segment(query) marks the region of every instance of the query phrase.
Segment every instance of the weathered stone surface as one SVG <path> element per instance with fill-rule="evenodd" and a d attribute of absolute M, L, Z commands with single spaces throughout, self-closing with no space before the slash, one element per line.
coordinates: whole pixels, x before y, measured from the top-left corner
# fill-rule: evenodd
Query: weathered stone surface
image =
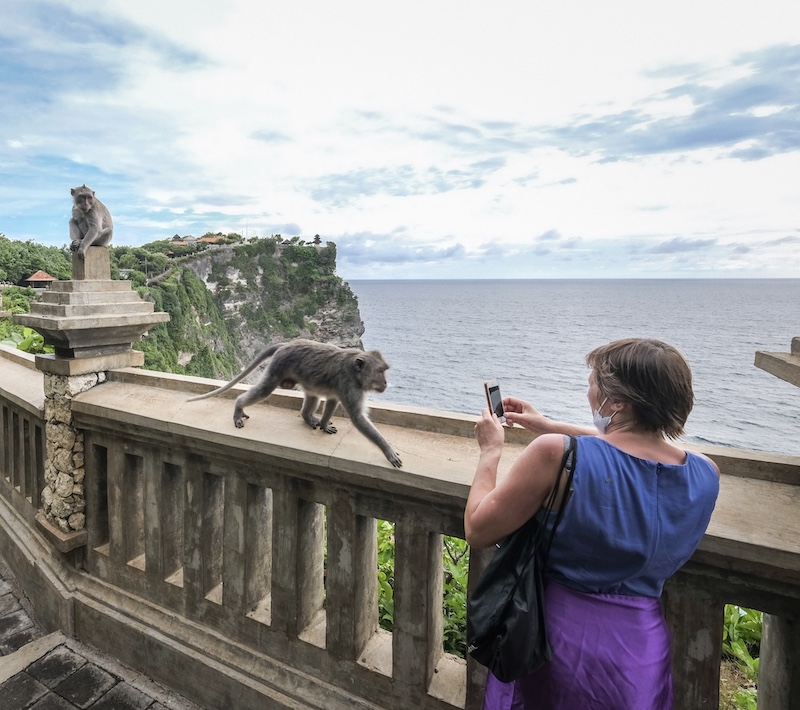
<path fill-rule="evenodd" d="M 84 373 L 78 376 L 61 376 L 50 373 L 44 374 L 45 406 L 45 427 L 47 438 L 47 457 L 45 462 L 44 483 L 41 500 L 45 520 L 58 530 L 67 534 L 82 530 L 85 525 L 85 491 L 83 483 L 85 476 L 83 434 L 73 426 L 72 401 L 75 396 L 92 388 L 106 379 L 106 373 Z"/>
<path fill-rule="evenodd" d="M 57 449 L 53 455 L 53 464 L 56 470 L 62 473 L 71 472 L 73 470 L 72 463 L 72 453 L 70 449 Z"/>
<path fill-rule="evenodd" d="M 72 495 L 74 482 L 71 475 L 64 473 L 60 473 L 56 480 L 54 489 L 55 495 L 65 498 Z"/>
<path fill-rule="evenodd" d="M 85 514 L 81 513 L 73 513 L 68 519 L 68 523 L 71 529 L 76 530 L 80 530 L 84 528 L 86 521 Z"/>
<path fill-rule="evenodd" d="M 98 373 L 96 372 L 83 375 L 66 378 L 66 394 L 71 397 L 90 389 L 106 379 L 106 372 Z"/>
<path fill-rule="evenodd" d="M 88 280 L 110 280 L 110 259 L 108 246 L 93 246 L 86 250 L 85 258 L 81 258 L 75 251 L 72 256 L 72 271 L 73 279 L 81 281 Z"/>
<path fill-rule="evenodd" d="M 77 437 L 75 429 L 60 421 L 51 421 L 46 423 L 46 433 L 48 442 L 58 448 L 73 450 L 77 441 Z"/>

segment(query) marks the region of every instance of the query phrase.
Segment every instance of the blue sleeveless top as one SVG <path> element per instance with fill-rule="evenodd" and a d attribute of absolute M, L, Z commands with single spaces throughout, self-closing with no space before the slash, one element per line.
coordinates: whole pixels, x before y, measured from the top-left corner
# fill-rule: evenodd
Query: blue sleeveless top
<path fill-rule="evenodd" d="M 573 491 L 553 541 L 545 575 L 549 578 L 583 592 L 661 597 L 664 582 L 690 558 L 706 531 L 719 491 L 719 477 L 709 462 L 689 451 L 683 465 L 664 464 L 635 457 L 594 436 L 585 436 L 577 438 L 577 463 L 574 474 Z M 549 525 L 556 516 L 551 513 Z"/>

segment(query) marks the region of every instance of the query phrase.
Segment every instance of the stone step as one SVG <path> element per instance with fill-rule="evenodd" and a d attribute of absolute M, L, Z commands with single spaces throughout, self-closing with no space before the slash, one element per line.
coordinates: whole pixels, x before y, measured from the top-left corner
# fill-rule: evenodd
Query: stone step
<path fill-rule="evenodd" d="M 154 304 L 140 300 L 136 301 L 119 302 L 112 304 L 107 303 L 85 304 L 47 304 L 40 302 L 31 305 L 31 314 L 44 317 L 72 317 L 106 315 L 119 315 L 137 313 L 152 313 L 154 309 Z"/>
<path fill-rule="evenodd" d="M 129 290 L 77 292 L 55 292 L 51 290 L 43 293 L 40 300 L 34 303 L 42 303 L 60 305 L 76 304 L 76 305 L 108 303 L 142 302 L 141 298 L 136 292 Z"/>
<path fill-rule="evenodd" d="M 119 330 L 136 325 L 151 325 L 168 321 L 169 315 L 162 312 L 154 312 L 131 313 L 126 312 L 112 313 L 106 312 L 92 315 L 76 316 L 71 315 L 56 319 L 32 312 L 25 315 L 23 325 L 27 325 L 45 334 L 43 330 L 67 333 L 71 330 L 82 331 L 89 329 L 100 330 L 104 329 Z M 97 335 L 102 337 L 100 331 Z"/>
<path fill-rule="evenodd" d="M 49 292 L 60 292 L 81 293 L 102 291 L 103 292 L 126 291 L 132 291 L 131 282 L 123 280 L 97 279 L 99 280 L 77 281 L 73 280 L 69 281 L 56 281 L 51 284 Z"/>

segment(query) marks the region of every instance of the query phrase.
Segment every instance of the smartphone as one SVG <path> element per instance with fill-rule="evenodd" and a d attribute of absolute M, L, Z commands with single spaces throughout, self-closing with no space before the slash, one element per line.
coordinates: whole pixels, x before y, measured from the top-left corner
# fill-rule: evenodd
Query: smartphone
<path fill-rule="evenodd" d="M 497 415 L 500 422 L 505 424 L 506 420 L 498 381 L 494 379 L 484 382 L 485 391 L 489 407 L 493 413 Z"/>

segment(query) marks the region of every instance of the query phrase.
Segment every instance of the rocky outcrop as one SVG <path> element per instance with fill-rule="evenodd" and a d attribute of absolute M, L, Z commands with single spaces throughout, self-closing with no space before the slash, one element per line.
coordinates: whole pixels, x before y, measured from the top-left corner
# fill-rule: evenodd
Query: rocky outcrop
<path fill-rule="evenodd" d="M 220 326 L 226 329 L 226 338 L 236 341 L 234 370 L 239 370 L 268 345 L 296 338 L 306 338 L 345 347 L 364 348 L 361 339 L 364 329 L 356 297 L 346 282 L 336 275 L 336 247 L 331 242 L 324 246 L 305 245 L 271 238 L 234 246 L 215 247 L 181 262 L 181 269 L 189 271 L 203 283 L 207 294 L 189 296 L 193 305 L 199 300 L 206 300 L 204 308 L 218 311 L 201 320 L 202 332 L 186 338 L 189 343 L 199 337 L 210 350 L 219 355 Z M 205 374 L 191 368 L 191 353 L 196 347 L 182 347 L 176 359 L 187 374 Z M 155 288 L 168 288 L 175 274 L 150 285 Z M 182 321 L 180 315 L 172 320 L 171 328 L 176 329 Z M 216 377 L 227 377 L 231 372 L 215 372 Z M 169 298 L 164 300 L 164 309 L 170 313 Z"/>

